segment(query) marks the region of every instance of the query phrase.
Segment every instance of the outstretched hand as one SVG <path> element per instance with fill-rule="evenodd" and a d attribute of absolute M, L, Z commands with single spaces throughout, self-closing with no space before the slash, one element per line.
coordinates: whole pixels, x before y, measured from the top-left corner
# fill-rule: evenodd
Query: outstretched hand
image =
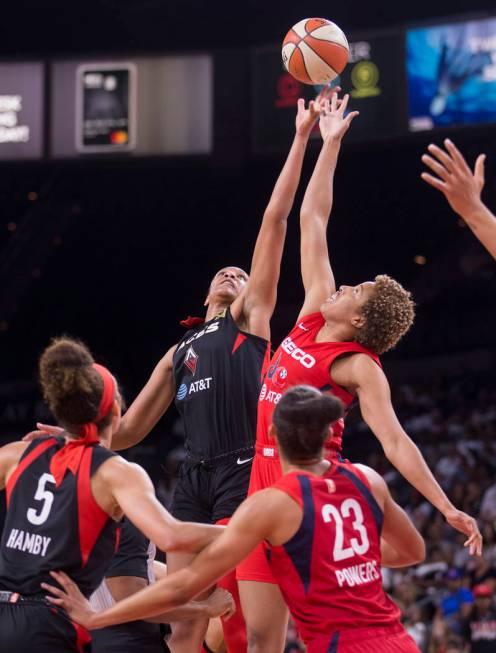
<path fill-rule="evenodd" d="M 422 156 L 423 163 L 429 167 L 436 176 L 424 172 L 420 175 L 424 181 L 444 194 L 453 210 L 463 218 L 467 219 L 482 208 L 481 193 L 485 182 L 484 175 L 485 154 L 480 154 L 477 158 L 473 171 L 471 170 L 463 156 L 451 140 L 445 139 L 444 143 L 446 151 L 432 143 L 428 148 L 429 153 Z"/>
<path fill-rule="evenodd" d="M 296 133 L 301 136 L 308 138 L 312 130 L 324 107 L 325 100 L 332 96 L 337 96 L 341 89 L 339 86 L 332 87 L 328 84 L 314 100 L 310 101 L 306 109 L 304 98 L 299 98 L 297 108 L 297 114 L 295 122 L 296 128 Z"/>
<path fill-rule="evenodd" d="M 347 93 L 342 100 L 338 100 L 337 95 L 332 95 L 331 100 L 325 99 L 319 122 L 320 129 L 323 140 L 332 139 L 341 140 L 344 135 L 347 131 L 352 121 L 360 113 L 357 111 L 352 111 L 345 116 L 345 113 L 349 99 L 349 95 Z"/>
<path fill-rule="evenodd" d="M 469 537 L 464 543 L 464 547 L 468 547 L 470 555 L 474 555 L 481 556 L 483 539 L 478 527 L 476 520 L 460 510 L 454 508 L 447 511 L 444 515 L 447 522 L 455 529 Z"/>
<path fill-rule="evenodd" d="M 41 582 L 42 589 L 49 591 L 53 596 L 47 595 L 46 598 L 48 602 L 64 609 L 70 618 L 88 630 L 92 630 L 92 619 L 97 612 L 92 609 L 89 602 L 80 591 L 78 587 L 66 573 L 51 571 L 50 574 L 59 584 L 64 589 Z"/>

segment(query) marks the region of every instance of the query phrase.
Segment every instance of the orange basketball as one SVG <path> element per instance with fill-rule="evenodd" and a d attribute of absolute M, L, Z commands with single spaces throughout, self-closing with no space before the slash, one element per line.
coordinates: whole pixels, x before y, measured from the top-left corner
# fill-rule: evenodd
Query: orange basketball
<path fill-rule="evenodd" d="M 337 25 L 328 20 L 320 18 L 302 19 L 290 29 L 283 42 L 282 57 L 284 65 L 290 74 L 301 82 L 308 84 L 326 84 L 333 80 L 342 72 L 348 62 L 349 54 L 348 42 L 344 33 Z"/>

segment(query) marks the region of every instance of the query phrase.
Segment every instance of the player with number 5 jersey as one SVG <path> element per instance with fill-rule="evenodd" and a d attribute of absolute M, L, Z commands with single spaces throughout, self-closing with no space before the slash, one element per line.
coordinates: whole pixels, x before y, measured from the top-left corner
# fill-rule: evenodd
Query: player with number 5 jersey
<path fill-rule="evenodd" d="M 164 606 L 170 608 L 212 583 L 262 541 L 272 571 L 309 653 L 420 653 L 400 622 L 400 611 L 382 589 L 381 565 L 399 567 L 420 562 L 426 553 L 423 540 L 405 513 L 393 500 L 383 479 L 369 467 L 327 460 L 323 455 L 323 446 L 331 424 L 343 414 L 341 401 L 308 386 L 298 386 L 285 393 L 276 407 L 270 431 L 276 438 L 284 476 L 272 487 L 253 494 L 239 507 L 223 534 L 200 554 L 189 567 L 101 613 L 95 613 L 64 575 L 58 577 L 66 592 L 54 588 L 54 604 L 64 606 L 74 618 L 90 628 L 97 628 L 128 619 L 148 617 Z"/>
<path fill-rule="evenodd" d="M 221 533 L 221 528 L 208 525 L 182 523 L 172 517 L 156 499 L 151 481 L 143 469 L 126 461 L 108 449 L 112 436 L 119 426 L 121 414 L 121 399 L 115 379 L 106 368 L 95 363 L 89 351 L 83 344 L 65 337 L 52 342 L 40 358 L 40 379 L 46 401 L 64 430 L 60 436 L 37 439 L 31 443 L 13 442 L 0 449 L 0 489 L 6 489 L 8 511 L 0 546 L 0 618 L 1 650 L 10 653 L 59 653 L 83 651 L 91 639 L 86 631 L 70 621 L 63 610 L 54 609 L 46 600 L 42 584 L 51 581 L 50 571 L 64 568 L 79 584 L 85 596 L 89 596 L 101 582 L 117 548 L 119 537 L 119 522 L 125 514 L 145 535 L 162 549 L 181 549 L 193 552 L 200 550 Z"/>

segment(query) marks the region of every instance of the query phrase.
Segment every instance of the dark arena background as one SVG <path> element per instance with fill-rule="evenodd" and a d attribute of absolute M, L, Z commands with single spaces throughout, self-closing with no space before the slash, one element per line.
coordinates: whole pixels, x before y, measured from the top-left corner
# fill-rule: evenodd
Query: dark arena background
<path fill-rule="evenodd" d="M 337 283 L 353 284 L 381 273 L 391 274 L 412 291 L 417 307 L 416 324 L 398 347 L 382 359 L 392 385 L 394 406 L 406 431 L 419 445 L 438 480 L 458 507 L 479 518 L 486 544 L 482 559 L 470 559 L 453 530 L 390 466 L 356 408 L 347 419 L 344 452 L 353 461 L 368 462 L 383 475 L 426 539 L 428 559 L 419 567 L 384 573 L 386 588 L 402 609 L 404 622 L 424 653 L 496 652 L 496 605 L 484 649 L 469 626 L 475 585 L 496 586 L 496 265 L 463 221 L 454 214 L 441 194 L 421 182 L 421 156 L 429 143 L 452 138 L 473 166 L 477 153 L 487 153 L 485 202 L 493 211 L 496 206 L 496 8 L 491 1 L 344 2 L 209 2 L 197 0 L 88 0 L 84 2 L 5 2 L 0 9 L 0 444 L 19 439 L 39 421 L 52 421 L 42 400 L 36 378 L 38 356 L 53 335 L 68 334 L 80 337 L 117 375 L 129 404 L 145 383 L 155 364 L 184 333 L 178 322 L 187 315 L 201 315 L 211 277 L 224 264 L 247 268 L 263 212 L 291 141 L 296 100 L 301 93 L 310 100 L 314 90 L 292 81 L 282 68 L 279 46 L 286 31 L 304 16 L 323 16 L 336 22 L 348 34 L 352 58 L 340 81 L 360 115 L 345 138 L 335 178 L 335 199 L 329 230 L 330 250 Z M 413 95 L 423 82 L 428 89 L 431 51 L 420 51 L 428 30 L 463 30 L 464 21 L 490 20 L 494 11 L 494 22 L 485 83 L 477 91 L 480 111 L 461 92 L 454 108 L 440 113 L 418 105 Z M 163 504 L 169 505 L 177 467 L 183 457 L 181 424 L 173 407 L 150 435 L 125 455 L 148 469 Z M 299 276 L 298 206 L 318 152 L 317 135 L 306 159 L 300 190 L 290 220 L 273 327 L 273 343 L 277 346 L 292 325 L 304 295 Z M 100 74 L 122 82 L 125 92 L 116 111 L 111 102 L 91 117 L 92 83 Z M 446 75 L 461 84 L 476 73 L 458 51 L 442 60 Z M 110 115 L 119 129 L 110 134 L 96 134 L 89 123 Z M 290 628 L 286 651 L 303 650 Z"/>

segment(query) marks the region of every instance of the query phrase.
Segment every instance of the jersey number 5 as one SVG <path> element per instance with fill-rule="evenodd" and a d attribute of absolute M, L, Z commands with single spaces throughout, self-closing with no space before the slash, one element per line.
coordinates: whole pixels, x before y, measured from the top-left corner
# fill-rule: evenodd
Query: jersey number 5
<path fill-rule="evenodd" d="M 54 497 L 53 493 L 45 489 L 46 483 L 51 483 L 55 484 L 55 479 L 51 474 L 45 473 L 40 476 L 35 496 L 34 494 L 34 500 L 44 502 L 39 512 L 37 512 L 36 508 L 29 508 L 27 512 L 27 518 L 29 522 L 35 525 L 41 525 L 47 520 L 53 503 Z"/>
<path fill-rule="evenodd" d="M 364 555 L 368 550 L 370 545 L 366 528 L 364 524 L 364 519 L 363 512 L 359 503 L 354 499 L 348 497 L 341 505 L 339 511 L 336 506 L 329 504 L 324 505 L 322 509 L 322 515 L 324 522 L 329 523 L 334 521 L 336 529 L 335 544 L 334 542 L 333 556 L 335 561 L 340 561 L 351 558 L 355 555 Z M 351 537 L 349 540 L 349 546 L 344 546 L 344 519 L 350 518 L 353 515 L 352 527 L 359 537 Z"/>

